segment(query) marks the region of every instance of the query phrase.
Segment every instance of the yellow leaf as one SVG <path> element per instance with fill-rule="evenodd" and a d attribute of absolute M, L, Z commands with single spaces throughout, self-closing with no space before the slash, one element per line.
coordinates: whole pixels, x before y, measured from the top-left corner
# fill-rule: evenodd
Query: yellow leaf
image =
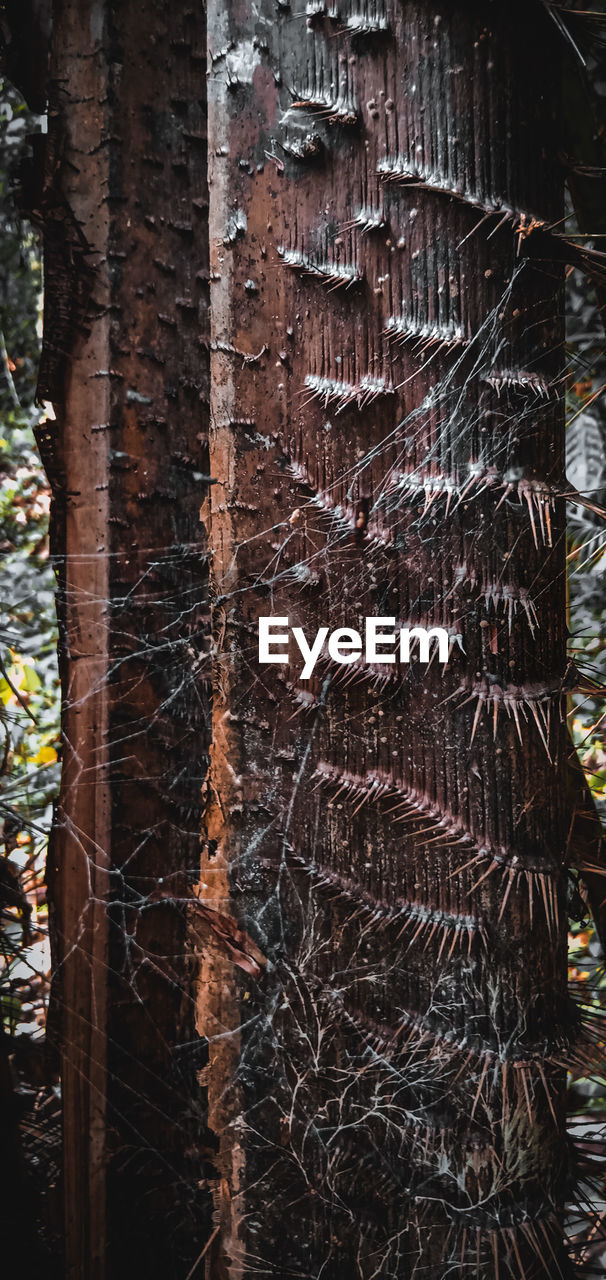
<path fill-rule="evenodd" d="M 14 697 L 11 689 L 6 680 L 0 677 L 0 699 L 5 707 L 8 705 Z"/>
<path fill-rule="evenodd" d="M 20 688 L 28 692 L 35 692 L 40 688 L 41 682 L 37 673 L 33 667 L 28 664 L 24 664 L 23 669 L 23 673 Z"/>

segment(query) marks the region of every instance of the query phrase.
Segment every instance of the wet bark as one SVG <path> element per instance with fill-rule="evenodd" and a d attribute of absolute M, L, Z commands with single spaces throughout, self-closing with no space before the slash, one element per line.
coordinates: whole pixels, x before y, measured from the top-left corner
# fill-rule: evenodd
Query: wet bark
<path fill-rule="evenodd" d="M 566 742 L 561 267 L 531 253 L 533 229 L 562 216 L 551 28 L 538 7 L 481 2 L 311 5 L 211 1 L 207 55 L 201 13 L 147 2 L 87 6 L 63 0 L 55 6 L 46 200 L 48 302 L 43 383 L 59 414 L 45 445 L 55 485 L 54 552 L 60 560 L 65 767 L 50 869 L 57 966 L 54 1017 L 64 1086 L 67 1273 L 70 1277 L 186 1276 L 196 1262 L 209 1280 L 268 1275 L 314 1278 L 567 1274 L 563 1241 L 565 1064 L 586 1052 L 565 987 Z M 362 627 L 365 616 L 395 616 L 399 625 L 444 626 L 452 638 L 449 664 L 340 667 L 324 658 L 312 680 L 301 681 L 299 664 L 261 668 L 256 658 L 259 615 L 287 616 L 311 636 L 319 625 Z M 209 736 L 205 548 L 198 510 L 203 502 L 212 576 L 213 723 L 210 773 L 204 781 Z M 207 224 L 205 95 L 208 71 L 210 236 Z"/>
<path fill-rule="evenodd" d="M 200 794 L 208 740 L 206 555 L 198 516 L 208 477 L 207 201 L 204 15 L 183 5 L 131 4 L 61 3 L 54 10 L 45 193 L 45 344 L 40 391 L 54 402 L 57 418 L 40 435 L 54 489 L 52 551 L 58 564 L 63 690 L 63 781 L 48 869 L 56 969 L 50 1032 L 60 1051 L 64 1112 L 65 1275 L 76 1278 L 142 1274 L 184 1277 L 208 1235 L 208 1193 L 204 1184 L 203 1097 L 196 1079 L 206 1052 L 194 1029 L 188 913 L 199 866 Z"/>
<path fill-rule="evenodd" d="M 533 227 L 562 217 L 552 45 L 541 14 L 528 6 L 415 4 L 307 5 L 308 20 L 292 6 L 237 4 L 210 3 L 211 470 L 217 478 L 210 509 L 216 656 L 213 750 L 207 814 L 211 834 L 202 873 L 208 897 L 236 915 L 269 961 L 262 984 L 229 973 L 221 956 L 200 995 L 199 1029 L 210 1038 L 210 1122 L 221 1137 L 217 1187 L 223 1190 L 207 1276 L 268 1274 L 340 1277 L 563 1274 L 564 1061 L 580 1051 L 565 984 L 565 681 L 561 269 L 530 257 Z M 453 640 L 448 666 L 340 667 L 325 660 L 315 678 L 303 682 L 294 651 L 289 669 L 255 665 L 256 623 L 263 613 L 286 617 L 313 637 L 318 625 L 363 627 L 364 616 L 395 616 L 399 625 L 445 626 Z M 220 1028 L 233 1027 L 230 1062 Z"/>

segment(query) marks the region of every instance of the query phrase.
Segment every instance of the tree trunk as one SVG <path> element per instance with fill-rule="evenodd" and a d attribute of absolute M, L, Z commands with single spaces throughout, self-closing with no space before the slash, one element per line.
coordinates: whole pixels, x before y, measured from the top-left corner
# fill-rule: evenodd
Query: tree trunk
<path fill-rule="evenodd" d="M 565 657 L 561 275 L 558 267 L 528 259 L 533 227 L 562 217 L 551 33 L 539 6 L 431 3 L 307 5 L 307 24 L 296 6 L 209 3 L 209 155 L 211 268 L 211 501 L 216 669 L 205 882 L 209 899 L 236 916 L 269 961 L 259 987 L 219 959 L 200 996 L 198 1028 L 210 1039 L 210 1123 L 220 1136 L 221 1228 L 206 1275 L 396 1276 L 565 1274 L 561 1213 L 564 1190 L 564 1059 L 575 1031 L 566 998 L 564 877 Z M 366 615 L 450 629 L 449 666 L 323 665 L 305 682 L 294 651 L 289 668 L 256 666 L 256 620 L 269 613 L 314 634 L 319 625 L 363 628 Z"/>
<path fill-rule="evenodd" d="M 205 37 L 200 10 L 156 3 L 89 5 L 62 0 L 54 6 L 51 139 L 45 197 L 48 300 L 43 381 L 59 412 L 57 435 L 45 447 L 55 474 L 54 552 L 61 558 L 65 768 L 50 871 L 58 970 L 55 1004 L 64 1083 L 67 1274 L 75 1280 L 140 1274 L 230 1280 L 269 1275 L 318 1278 L 567 1275 L 563 1238 L 565 1063 L 584 1053 L 566 993 L 565 645 L 561 268 L 531 256 L 535 228 L 562 218 L 552 29 L 539 4 L 389 2 L 296 5 L 268 0 L 208 3 L 210 273 L 205 178 Z M 293 647 L 289 667 L 258 665 L 257 619 L 271 613 L 314 635 L 318 626 L 363 628 L 366 616 L 450 631 L 450 662 L 339 665 L 325 657 L 305 682 Z M 212 571 L 213 724 L 200 873 L 198 831 L 208 741 L 204 540 L 197 520 L 202 499 Z M 206 451 L 210 280 L 210 463 Z"/>
<path fill-rule="evenodd" d="M 49 865 L 49 883 L 56 948 L 55 994 L 51 1030 L 60 1047 L 64 1108 L 64 1187 L 66 1214 L 66 1275 L 74 1280 L 147 1274 L 183 1278 L 208 1236 L 209 1200 L 203 1181 L 203 1110 L 197 1076 L 205 1061 L 205 1047 L 195 1033 L 191 981 L 194 956 L 188 942 L 191 885 L 198 881 L 202 786 L 208 745 L 207 566 L 198 514 L 207 478 L 208 352 L 205 24 L 202 13 L 183 5 L 86 3 L 57 0 L 54 13 L 50 97 L 50 124 L 44 199 L 46 300 L 41 392 L 56 404 L 57 425 L 48 424 L 41 440 L 55 484 L 53 551 L 59 565 L 64 757 L 63 780 Z"/>

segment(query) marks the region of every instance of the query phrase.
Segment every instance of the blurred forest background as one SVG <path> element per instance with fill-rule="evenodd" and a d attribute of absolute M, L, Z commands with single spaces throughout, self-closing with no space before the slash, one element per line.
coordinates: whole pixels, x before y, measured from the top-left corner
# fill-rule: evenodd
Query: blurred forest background
<path fill-rule="evenodd" d="M 12 87 L 0 78 L 0 729 L 0 814 L 3 846 L 0 861 L 0 1124 L 4 1137 L 0 1168 L 2 1239 L 20 1238 L 27 1242 L 24 1275 L 42 1259 L 48 1267 L 53 1249 L 53 1189 L 59 1177 L 60 1129 L 59 1087 L 46 1056 L 45 1027 L 50 961 L 45 884 L 46 853 L 60 771 L 59 756 L 60 693 L 56 651 L 55 576 L 49 555 L 50 490 L 36 448 L 34 429 L 48 414 L 36 401 L 37 370 L 41 341 L 42 271 L 40 245 L 35 230 L 18 212 L 20 175 L 32 148 L 28 139 L 42 128 L 42 121 L 32 115 Z M 44 1196 L 47 1224 L 40 1221 Z"/>
<path fill-rule="evenodd" d="M 58 1229 L 60 1126 L 59 1087 L 45 1043 L 45 1018 L 50 960 L 45 885 L 46 852 L 60 769 L 60 693 L 56 654 L 55 575 L 48 544 L 50 493 L 35 444 L 35 430 L 53 411 L 35 400 L 41 336 L 42 270 L 36 229 L 20 214 L 20 186 L 31 152 L 31 136 L 44 130 L 44 120 L 31 114 L 9 83 L 0 77 L 0 729 L 0 816 L 2 828 L 0 867 L 0 1109 L 11 1138 L 1 1158 L 0 1180 L 10 1185 L 10 1196 L 0 1200 L 0 1214 L 17 1230 L 20 1215 L 27 1211 L 29 1262 L 34 1269 L 42 1260 L 50 1276 Z M 577 695 L 570 705 L 571 731 L 597 806 L 606 822 L 606 709 L 599 687 L 606 679 L 606 658 L 603 639 L 606 613 L 606 531 L 603 522 L 580 506 L 570 508 L 569 539 L 570 655 L 584 675 L 597 682 L 596 696 Z M 606 311 L 582 275 L 571 269 L 568 278 L 568 475 L 574 487 L 603 504 L 606 498 Z M 601 946 L 580 885 L 572 891 L 569 943 L 570 979 L 576 996 L 588 1004 L 606 1005 L 606 979 Z M 606 1078 L 576 1081 L 571 1088 L 571 1126 L 590 1135 L 593 1154 L 606 1153 L 599 1128 L 606 1120 Z M 603 56 L 590 67 L 598 104 L 596 147 L 606 158 L 606 60 Z M 595 247 L 604 247 L 606 212 L 602 204 L 601 225 L 582 228 L 596 234 Z"/>

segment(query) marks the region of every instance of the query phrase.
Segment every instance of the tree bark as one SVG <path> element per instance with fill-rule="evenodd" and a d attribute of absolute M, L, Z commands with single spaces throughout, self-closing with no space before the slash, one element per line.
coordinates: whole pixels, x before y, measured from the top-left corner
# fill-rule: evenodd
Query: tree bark
<path fill-rule="evenodd" d="M 539 5 L 428 2 L 311 4 L 210 0 L 207 56 L 202 13 L 183 5 L 56 2 L 53 34 L 51 142 L 45 191 L 48 302 L 42 383 L 59 416 L 44 438 L 55 485 L 54 550 L 60 561 L 65 767 L 50 869 L 56 952 L 55 1022 L 64 1083 L 67 1274 L 75 1280 L 140 1274 L 229 1280 L 264 1275 L 315 1278 L 567 1275 L 562 1220 L 565 1183 L 564 1065 L 585 1062 L 580 1026 L 566 996 L 566 680 L 561 268 L 531 255 L 535 230 L 562 217 L 552 28 Z M 289 667 L 258 666 L 257 619 L 269 613 L 306 628 L 362 625 L 366 615 L 450 630 L 449 664 L 339 667 L 325 658 L 306 682 L 293 651 Z M 211 547 L 213 715 L 201 869 L 198 840 L 209 734 L 206 542 Z M 204 111 L 209 76 L 210 265 Z"/>
<path fill-rule="evenodd" d="M 208 267 L 204 14 L 185 5 L 89 3 L 58 0 L 54 10 L 45 193 L 45 340 L 40 390 L 56 407 L 57 424 L 48 423 L 40 438 L 55 488 L 52 547 L 59 569 L 64 769 L 48 872 L 56 967 L 51 1033 L 59 1044 L 64 1106 L 64 1182 L 67 1276 L 78 1280 L 146 1274 L 184 1278 L 208 1236 L 209 1196 L 204 1184 L 203 1103 L 197 1076 L 205 1061 L 204 1044 L 195 1036 L 189 943 L 192 885 L 198 880 L 201 795 L 208 742 L 207 561 L 198 514 L 208 476 Z"/>
<path fill-rule="evenodd" d="M 307 23 L 293 5 L 209 3 L 209 154 L 211 267 L 211 506 L 216 672 L 204 892 L 239 921 L 269 961 L 260 987 L 218 959 L 200 994 L 199 1030 L 210 1039 L 210 1123 L 220 1136 L 220 1217 L 206 1276 L 269 1274 L 331 1277 L 566 1274 L 561 1215 L 565 1183 L 564 1064 L 578 1030 L 566 997 L 564 768 L 566 759 L 561 274 L 557 265 L 531 260 L 532 229 L 562 217 L 553 44 L 540 7 L 490 4 L 307 5 Z M 294 652 L 290 668 L 256 666 L 256 624 L 263 613 L 286 617 L 313 637 L 318 625 L 362 627 L 365 616 L 396 616 L 399 624 L 449 627 L 453 646 L 447 668 L 322 665 L 321 675 L 304 682 Z"/>

